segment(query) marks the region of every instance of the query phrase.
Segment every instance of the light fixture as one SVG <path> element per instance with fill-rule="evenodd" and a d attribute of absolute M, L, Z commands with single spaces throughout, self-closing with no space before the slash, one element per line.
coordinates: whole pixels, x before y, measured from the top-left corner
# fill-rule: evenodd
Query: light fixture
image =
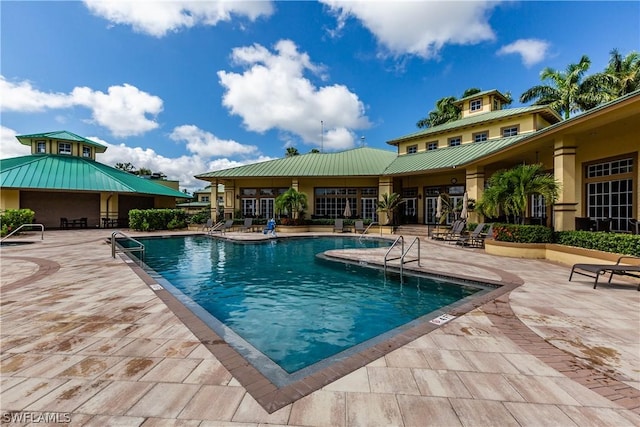
<path fill-rule="evenodd" d="M 451 179 L 451 183 L 454 184 L 458 183 L 457 182 L 457 180 L 455 177 Z"/>

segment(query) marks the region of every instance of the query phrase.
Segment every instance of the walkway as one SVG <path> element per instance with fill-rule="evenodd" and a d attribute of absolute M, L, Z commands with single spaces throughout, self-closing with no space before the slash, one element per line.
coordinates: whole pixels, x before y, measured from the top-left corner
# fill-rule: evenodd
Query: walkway
<path fill-rule="evenodd" d="M 46 231 L 44 243 L 1 248 L 1 404 L 3 424 L 10 411 L 14 417 L 69 416 L 73 425 L 115 425 L 256 426 L 266 424 L 313 426 L 393 425 L 398 426 L 485 426 L 489 425 L 640 426 L 640 293 L 628 284 L 593 288 L 587 279 L 567 282 L 569 268 L 542 261 L 492 257 L 480 251 L 426 241 L 422 248 L 422 268 L 490 278 L 519 277 L 525 284 L 494 301 L 490 302 L 397 349 L 283 408 L 268 414 L 214 355 L 196 337 L 156 294 L 122 259 L 111 259 L 106 230 Z M 379 262 L 380 254 L 375 251 L 332 254 L 360 261 Z M 250 238 L 249 233 L 237 233 L 238 238 Z"/>

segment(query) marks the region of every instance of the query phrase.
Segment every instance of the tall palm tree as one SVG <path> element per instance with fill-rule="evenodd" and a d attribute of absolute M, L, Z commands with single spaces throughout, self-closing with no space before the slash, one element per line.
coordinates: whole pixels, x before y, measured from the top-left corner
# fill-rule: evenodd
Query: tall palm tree
<path fill-rule="evenodd" d="M 593 85 L 599 85 L 606 91 L 607 99 L 604 101 L 610 101 L 640 89 L 640 53 L 634 51 L 629 53 L 625 58 L 617 49 L 613 49 L 610 53 L 610 59 L 608 64 L 604 71 L 596 74 L 587 79 Z"/>
<path fill-rule="evenodd" d="M 285 155 L 286 157 L 290 157 L 299 155 L 299 152 L 297 148 L 293 147 L 289 147 L 286 149 L 286 153 Z"/>
<path fill-rule="evenodd" d="M 524 103 L 535 100 L 534 105 L 548 105 L 555 110 L 567 120 L 572 113 L 583 111 L 591 107 L 596 102 L 599 95 L 590 90 L 583 83 L 583 78 L 590 66 L 591 62 L 587 55 L 583 55 L 578 63 L 568 65 L 565 71 L 560 71 L 547 67 L 542 71 L 540 76 L 542 81 L 549 80 L 552 84 L 534 86 L 523 93 L 520 98 L 520 102 Z"/>
<path fill-rule="evenodd" d="M 404 202 L 399 194 L 395 193 L 385 193 L 381 195 L 381 198 L 378 202 L 377 207 L 377 211 L 385 213 L 386 217 L 386 221 L 385 225 L 390 225 L 393 221 L 393 216 L 396 209 Z"/>
<path fill-rule="evenodd" d="M 512 216 L 519 219 L 523 224 L 528 208 L 528 204 L 532 195 L 537 194 L 543 195 L 550 204 L 557 200 L 559 192 L 559 184 L 553 175 L 544 172 L 542 164 L 534 164 L 530 165 L 522 164 L 508 170 L 497 171 L 489 180 L 488 186 L 476 207 L 484 216 L 495 217 L 501 212 L 508 216 Z"/>

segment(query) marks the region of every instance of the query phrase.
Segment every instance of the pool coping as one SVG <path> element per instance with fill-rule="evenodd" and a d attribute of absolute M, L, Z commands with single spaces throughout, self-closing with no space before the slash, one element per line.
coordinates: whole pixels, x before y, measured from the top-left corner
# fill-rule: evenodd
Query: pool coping
<path fill-rule="evenodd" d="M 252 365 L 175 296 L 167 290 L 140 265 L 121 252 L 119 256 L 166 305 L 246 390 L 269 414 L 282 408 L 405 345 L 441 327 L 444 323 L 439 325 L 426 321 L 419 322 L 403 331 L 366 349 L 319 370 L 304 378 L 281 387 L 277 386 Z M 495 300 L 525 283 L 519 276 L 498 269 L 482 266 L 482 268 L 493 272 L 499 276 L 500 280 L 481 279 L 469 276 L 457 274 L 444 275 L 440 272 L 432 271 L 422 268 L 418 270 L 407 266 L 403 269 L 422 275 L 426 274 L 442 278 L 451 278 L 455 280 L 487 284 L 496 288 L 473 299 L 455 306 L 447 314 L 458 317 Z M 329 256 L 337 261 L 357 263 L 353 259 L 333 253 Z M 379 263 L 370 262 L 371 265 Z"/>

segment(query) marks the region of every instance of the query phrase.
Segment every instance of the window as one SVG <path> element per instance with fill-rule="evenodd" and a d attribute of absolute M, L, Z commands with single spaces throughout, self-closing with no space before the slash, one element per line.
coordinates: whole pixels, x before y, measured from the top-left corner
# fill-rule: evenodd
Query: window
<path fill-rule="evenodd" d="M 473 141 L 476 142 L 482 142 L 487 141 L 488 137 L 488 132 L 484 131 L 486 132 L 481 132 L 473 134 Z"/>
<path fill-rule="evenodd" d="M 83 146 L 82 151 L 82 156 L 85 157 L 91 157 L 91 148 L 87 146 Z"/>
<path fill-rule="evenodd" d="M 470 101 L 470 111 L 473 112 L 482 110 L 482 99 L 475 99 Z"/>
<path fill-rule="evenodd" d="M 431 142 L 427 143 L 427 150 L 434 150 L 438 148 L 438 142 Z"/>
<path fill-rule="evenodd" d="M 274 204 L 275 196 L 282 194 L 288 190 L 287 188 L 241 188 L 240 193 L 242 215 L 246 217 L 265 218 L 270 218 L 274 216 Z M 201 201 L 210 201 L 209 196 L 201 196 Z"/>
<path fill-rule="evenodd" d="M 448 140 L 448 144 L 450 147 L 457 146 L 461 145 L 461 137 L 453 137 L 455 138 L 451 138 Z"/>
<path fill-rule="evenodd" d="M 71 155 L 71 144 L 69 143 L 59 143 L 58 150 L 58 154 Z"/>
<path fill-rule="evenodd" d="M 599 220 L 611 219 L 611 231 L 629 231 L 629 219 L 633 218 L 634 208 L 633 189 L 634 185 L 633 158 L 623 158 L 609 161 L 603 161 L 588 165 L 585 169 L 586 197 L 586 216 L 592 219 Z"/>
<path fill-rule="evenodd" d="M 209 202 L 210 197 L 208 196 L 202 196 L 200 201 L 203 202 Z"/>
<path fill-rule="evenodd" d="M 531 197 L 531 217 L 536 218 L 546 218 L 546 202 L 545 197 L 539 194 L 532 194 Z M 540 224 L 543 225 L 545 224 Z"/>
<path fill-rule="evenodd" d="M 503 128 L 502 129 L 502 135 L 503 137 L 507 137 L 514 136 L 518 134 L 518 126 L 511 126 Z"/>
<path fill-rule="evenodd" d="M 36 152 L 39 153 L 46 153 L 46 142 L 44 141 L 37 141 L 37 145 Z"/>
<path fill-rule="evenodd" d="M 406 149 L 406 153 L 409 154 L 413 154 L 417 153 L 418 149 L 417 143 L 416 145 L 412 145 L 407 147 Z"/>
<path fill-rule="evenodd" d="M 323 218 L 337 218 L 343 216 L 348 202 L 350 211 L 352 216 L 375 220 L 376 216 L 377 200 L 378 189 L 375 187 L 367 188 L 316 188 L 314 192 L 315 194 L 314 215 Z"/>
<path fill-rule="evenodd" d="M 493 109 L 494 111 L 499 109 L 499 103 L 497 99 L 494 99 L 493 102 Z"/>

